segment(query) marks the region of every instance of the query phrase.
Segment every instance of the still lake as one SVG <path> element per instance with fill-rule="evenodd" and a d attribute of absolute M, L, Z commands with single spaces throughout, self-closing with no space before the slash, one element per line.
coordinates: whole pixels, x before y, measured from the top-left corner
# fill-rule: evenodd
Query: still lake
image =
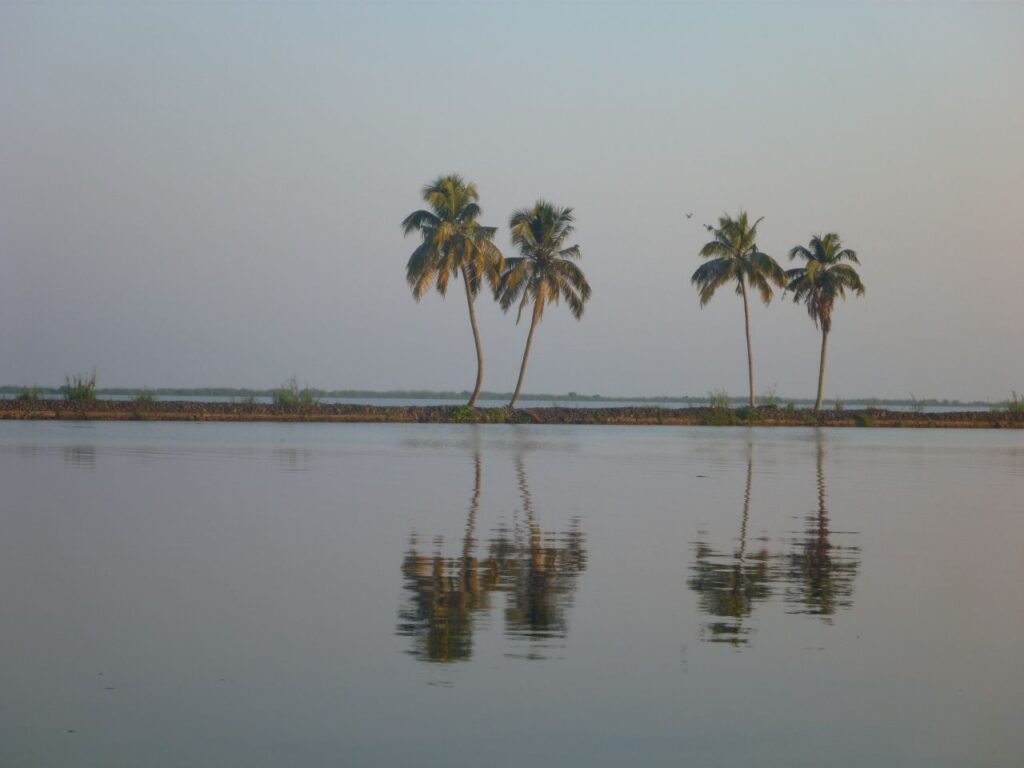
<path fill-rule="evenodd" d="M 1024 431 L 426 425 L 0 422 L 0 765 L 5 766 L 621 766 L 1024 766 Z"/>

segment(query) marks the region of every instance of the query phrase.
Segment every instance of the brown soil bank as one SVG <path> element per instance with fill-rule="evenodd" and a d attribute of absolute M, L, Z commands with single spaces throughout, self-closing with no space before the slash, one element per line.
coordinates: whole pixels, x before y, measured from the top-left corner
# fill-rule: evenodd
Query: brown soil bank
<path fill-rule="evenodd" d="M 0 419 L 55 420 L 117 420 L 285 422 L 510 423 L 629 425 L 793 426 L 959 428 L 1024 428 L 1024 413 L 987 412 L 913 413 L 877 409 L 842 411 L 825 411 L 817 415 L 807 411 L 692 408 L 676 409 L 652 407 L 603 408 L 471 409 L 465 406 L 381 406 L 338 404 L 280 405 L 191 402 L 67 401 L 49 400 L 27 401 L 0 400 Z"/>

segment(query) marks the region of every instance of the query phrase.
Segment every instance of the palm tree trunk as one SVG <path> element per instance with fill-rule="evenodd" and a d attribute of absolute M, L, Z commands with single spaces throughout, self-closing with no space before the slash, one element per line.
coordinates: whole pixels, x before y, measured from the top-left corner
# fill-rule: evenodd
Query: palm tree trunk
<path fill-rule="evenodd" d="M 814 408 L 815 412 L 820 412 L 823 404 L 823 395 L 827 354 L 827 346 L 828 330 L 822 329 L 822 338 L 818 386 L 816 403 Z"/>
<path fill-rule="evenodd" d="M 534 309 L 532 316 L 531 324 L 525 348 L 520 371 L 516 387 L 509 405 L 510 408 L 514 408 L 519 398 L 527 367 L 528 359 L 536 326 L 539 319 L 542 306 L 540 294 L 534 298 Z"/>
<path fill-rule="evenodd" d="M 474 299 L 471 288 L 469 279 L 466 272 L 463 268 L 462 274 L 465 287 L 470 320 L 473 334 L 478 364 L 478 368 L 475 387 L 467 406 L 474 407 L 478 398 L 482 385 L 484 364 L 483 359 L 482 345 L 477 324 L 474 303 Z"/>
<path fill-rule="evenodd" d="M 748 365 L 749 393 L 749 404 L 751 408 L 755 407 L 753 360 L 752 352 L 750 320 L 747 291 L 745 281 L 741 274 L 740 281 L 744 309 Z"/>

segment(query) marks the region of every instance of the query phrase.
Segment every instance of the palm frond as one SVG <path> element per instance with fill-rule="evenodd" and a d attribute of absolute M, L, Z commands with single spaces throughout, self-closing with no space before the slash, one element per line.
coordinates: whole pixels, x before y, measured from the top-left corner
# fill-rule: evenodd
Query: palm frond
<path fill-rule="evenodd" d="M 413 232 L 423 230 L 428 228 L 435 229 L 439 222 L 437 217 L 429 211 L 420 209 L 413 212 L 402 221 L 403 234 L 407 236 Z"/>

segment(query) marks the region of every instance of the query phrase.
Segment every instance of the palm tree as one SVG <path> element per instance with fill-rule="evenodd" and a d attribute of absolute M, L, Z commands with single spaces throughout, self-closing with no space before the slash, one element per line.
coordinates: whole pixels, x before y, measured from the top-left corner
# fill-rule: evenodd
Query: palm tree
<path fill-rule="evenodd" d="M 577 321 L 582 316 L 585 302 L 590 298 L 591 290 L 582 271 L 573 261 L 582 257 L 579 245 L 565 246 L 566 241 L 575 229 L 573 208 L 562 208 L 540 199 L 532 208 L 516 210 L 510 218 L 512 241 L 521 255 L 507 260 L 499 292 L 499 303 L 505 312 L 516 302 L 520 301 L 517 318 L 518 324 L 527 305 L 533 300 L 532 319 L 516 387 L 508 407 L 514 407 L 520 395 L 535 329 L 543 314 L 546 304 L 564 299 Z"/>
<path fill-rule="evenodd" d="M 504 263 L 502 255 L 493 241 L 497 228 L 479 225 L 478 219 L 481 214 L 476 186 L 456 174 L 436 178 L 422 189 L 422 197 L 431 210 L 417 210 L 404 219 L 402 225 L 405 236 L 415 232 L 420 232 L 423 241 L 414 251 L 407 264 L 407 280 L 418 302 L 434 283 L 440 295 L 445 296 L 450 276 L 463 278 L 478 364 L 476 384 L 468 405 L 474 407 L 481 389 L 484 369 L 482 348 L 473 303 L 485 278 L 496 293 Z"/>
<path fill-rule="evenodd" d="M 718 228 L 706 226 L 714 235 L 714 239 L 705 244 L 700 251 L 700 256 L 709 260 L 695 271 L 691 280 L 698 289 L 701 308 L 709 302 L 719 287 L 731 282 L 736 281 L 736 293 L 742 296 L 745 321 L 748 363 L 750 406 L 755 407 L 753 362 L 747 284 L 757 290 L 766 305 L 770 302 L 774 294 L 772 286 L 785 287 L 785 273 L 773 258 L 758 250 L 756 243 L 757 227 L 764 217 L 757 219 L 751 226 L 746 212 L 741 211 L 735 219 L 723 214 L 719 219 Z"/>
<path fill-rule="evenodd" d="M 863 296 L 865 289 L 856 270 L 844 261 L 860 264 L 854 250 L 843 248 L 839 235 L 835 233 L 829 233 L 823 236 L 817 234 L 810 240 L 809 247 L 797 246 L 789 251 L 790 260 L 801 256 L 807 264 L 787 271 L 788 290 L 793 292 L 794 302 L 805 302 L 809 315 L 822 332 L 818 386 L 815 412 L 822 408 L 828 337 L 831 330 L 831 316 L 836 297 L 845 298 L 847 289 Z"/>

